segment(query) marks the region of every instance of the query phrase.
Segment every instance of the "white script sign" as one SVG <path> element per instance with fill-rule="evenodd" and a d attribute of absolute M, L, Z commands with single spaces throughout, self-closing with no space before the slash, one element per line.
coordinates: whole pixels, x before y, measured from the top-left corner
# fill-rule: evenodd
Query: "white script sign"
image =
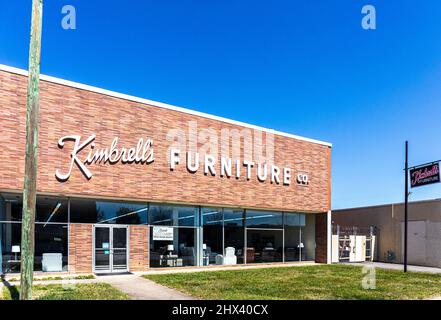
<path fill-rule="evenodd" d="M 150 138 L 144 141 L 141 137 L 138 141 L 136 147 L 127 148 L 123 147 L 118 147 L 118 137 L 114 138 L 109 148 L 95 149 L 95 145 L 94 141 L 96 136 L 92 135 L 83 141 L 81 141 L 81 136 L 77 135 L 71 135 L 60 138 L 57 145 L 62 149 L 66 142 L 70 141 L 74 143 L 74 145 L 70 156 L 71 158 L 68 171 L 64 173 L 57 169 L 55 175 L 58 180 L 63 181 L 68 181 L 75 163 L 87 179 L 91 179 L 92 175 L 91 171 L 85 166 L 94 163 L 106 164 L 104 163 L 115 164 L 119 162 L 123 164 L 129 164 L 133 163 L 140 164 L 149 164 L 154 161 L 153 142 Z M 86 158 L 80 159 L 78 154 L 88 146 L 89 151 Z"/>

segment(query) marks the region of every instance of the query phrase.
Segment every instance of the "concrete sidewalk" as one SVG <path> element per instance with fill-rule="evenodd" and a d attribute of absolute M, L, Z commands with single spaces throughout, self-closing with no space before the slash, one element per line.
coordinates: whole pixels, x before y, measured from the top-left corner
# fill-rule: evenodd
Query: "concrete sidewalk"
<path fill-rule="evenodd" d="M 369 266 L 377 268 L 395 270 L 403 270 L 404 266 L 401 264 L 384 263 L 380 262 L 362 262 L 358 263 L 343 263 L 348 265 L 363 266 Z M 421 272 L 430 273 L 441 274 L 441 268 L 430 267 L 418 266 L 408 265 L 408 271 L 413 272 Z"/>
<path fill-rule="evenodd" d="M 96 281 L 109 284 L 130 296 L 133 300 L 196 300 L 196 298 L 186 295 L 178 291 L 155 283 L 147 279 L 131 274 L 125 275 L 109 275 L 97 276 Z"/>

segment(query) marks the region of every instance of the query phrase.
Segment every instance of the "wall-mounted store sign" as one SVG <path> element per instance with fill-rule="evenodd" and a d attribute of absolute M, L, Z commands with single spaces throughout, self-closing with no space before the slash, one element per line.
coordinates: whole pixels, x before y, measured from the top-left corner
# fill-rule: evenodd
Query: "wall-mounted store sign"
<path fill-rule="evenodd" d="M 92 135 L 83 141 L 80 135 L 69 135 L 61 138 L 58 142 L 58 148 L 63 149 L 66 143 L 70 142 L 73 144 L 68 167 L 63 171 L 57 168 L 55 175 L 59 181 L 64 182 L 70 178 L 75 164 L 87 179 L 91 179 L 93 175 L 89 166 L 92 164 L 149 164 L 154 161 L 153 140 L 140 138 L 136 146 L 128 147 L 123 147 L 118 145 L 118 139 L 116 136 L 107 148 L 95 148 L 95 142 L 96 136 Z M 291 168 L 278 166 L 272 163 L 261 163 L 256 161 L 233 159 L 227 157 L 221 156 L 220 161 L 214 156 L 206 153 L 202 156 L 198 153 L 187 152 L 184 157 L 179 149 L 170 148 L 169 159 L 170 170 L 173 171 L 184 160 L 180 158 L 186 158 L 186 168 L 189 173 L 195 173 L 199 170 L 203 171 L 205 175 L 216 176 L 227 178 L 233 177 L 238 179 L 244 176 L 246 180 L 251 180 L 252 176 L 261 183 L 269 180 L 271 184 L 277 184 L 290 185 L 292 174 Z M 305 186 L 309 185 L 309 177 L 307 173 L 303 172 L 297 172 L 295 176 L 296 184 Z"/>
<path fill-rule="evenodd" d="M 206 154 L 201 157 L 199 153 L 187 152 L 184 157 L 179 149 L 170 149 L 170 170 L 172 171 L 185 160 L 180 159 L 185 158 L 187 172 L 195 173 L 200 169 L 205 175 L 225 177 L 229 178 L 234 177 L 238 179 L 243 175 L 247 180 L 251 180 L 253 175 L 260 182 L 264 182 L 268 180 L 273 184 L 277 184 L 290 185 L 292 173 L 290 167 L 281 167 L 274 164 L 262 163 L 249 160 L 242 161 L 238 159 L 232 159 L 227 157 L 221 156 L 219 162 L 214 155 Z M 300 185 L 308 185 L 310 180 L 307 173 L 297 173 L 296 182 Z"/>
<path fill-rule="evenodd" d="M 417 187 L 431 184 L 440 182 L 440 176 L 439 163 L 435 163 L 417 167 L 410 169 L 410 177 L 411 187 Z"/>
<path fill-rule="evenodd" d="M 85 166 L 94 163 L 111 164 L 115 164 L 119 162 L 123 164 L 129 164 L 133 163 L 138 164 L 149 164 L 154 161 L 153 142 L 151 139 L 139 139 L 137 145 L 129 148 L 118 146 L 118 137 L 114 138 L 110 146 L 106 148 L 99 148 L 95 149 L 95 145 L 94 141 L 96 137 L 95 135 L 89 136 L 86 140 L 82 141 L 80 135 L 72 135 L 63 137 L 58 141 L 58 145 L 61 150 L 64 147 L 65 143 L 69 141 L 74 143 L 72 151 L 70 155 L 71 159 L 67 170 L 64 174 L 61 170 L 56 170 L 55 177 L 61 181 L 68 181 L 75 163 L 87 179 L 92 179 L 92 172 Z M 86 157 L 80 158 L 80 154 L 87 146 L 89 150 Z"/>
<path fill-rule="evenodd" d="M 173 228 L 171 227 L 162 227 L 157 226 L 153 227 L 153 240 L 158 241 L 173 241 Z"/>

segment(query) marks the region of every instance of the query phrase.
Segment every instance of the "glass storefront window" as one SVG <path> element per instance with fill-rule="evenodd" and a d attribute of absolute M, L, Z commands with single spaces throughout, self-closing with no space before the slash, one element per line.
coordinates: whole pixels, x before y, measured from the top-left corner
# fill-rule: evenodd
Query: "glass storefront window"
<path fill-rule="evenodd" d="M 44 196 L 37 196 L 35 221 L 44 223 L 57 222 L 64 223 L 68 222 L 68 203 L 67 198 L 59 198 Z M 0 194 L 0 221 L 8 222 L 11 221 L 21 221 L 22 217 L 23 198 L 21 194 Z"/>
<path fill-rule="evenodd" d="M 315 260 L 315 214 L 285 213 L 285 220 L 284 218 L 285 226 L 284 228 L 285 232 L 285 261 L 311 261 Z"/>
<path fill-rule="evenodd" d="M 316 248 L 315 239 L 315 215 L 313 214 L 306 214 L 308 215 L 303 215 L 304 217 L 304 226 L 302 229 L 302 240 L 304 244 L 304 260 L 308 261 L 312 261 L 315 260 L 315 246 Z"/>
<path fill-rule="evenodd" d="M 195 266 L 202 265 L 271 262 L 293 261 L 315 260 L 315 214 L 287 213 L 270 211 L 250 210 L 158 204 L 134 203 L 85 199 L 71 199 L 48 196 L 38 196 L 35 231 L 35 271 L 67 271 L 68 255 L 68 223 L 115 224 L 151 224 L 151 229 L 161 227 L 166 229 L 167 237 L 154 239 L 153 232 L 150 233 L 150 267 Z M 19 272 L 20 262 L 22 195 L 18 194 L 2 193 L 0 197 L 0 272 Z"/>
<path fill-rule="evenodd" d="M 34 267 L 36 271 L 51 272 L 58 272 L 67 271 L 68 259 L 68 226 L 63 224 L 43 224 L 37 223 L 35 226 L 35 250 Z"/>
<path fill-rule="evenodd" d="M 245 233 L 244 232 L 245 228 L 244 227 L 244 214 L 243 210 L 224 209 L 224 253 L 227 248 L 233 248 L 237 260 L 237 264 L 241 264 L 244 263 L 244 246 L 245 248 L 244 237 Z"/>
<path fill-rule="evenodd" d="M 285 227 L 284 225 L 285 235 L 285 261 L 289 262 L 296 261 L 301 261 L 303 243 L 301 241 L 301 214 L 295 213 L 284 213 L 284 221 Z"/>
<path fill-rule="evenodd" d="M 66 223 L 68 220 L 68 203 L 67 199 L 47 197 L 43 196 L 37 196 L 36 211 L 36 222 L 50 223 L 51 222 L 62 222 Z"/>
<path fill-rule="evenodd" d="M 223 255 L 223 208 L 202 208 L 201 211 L 202 216 L 203 232 L 203 265 L 211 265 L 216 264 L 216 257 L 219 255 Z"/>
<path fill-rule="evenodd" d="M 18 194 L 0 194 L 0 221 L 21 221 L 22 213 L 22 195 Z"/>
<path fill-rule="evenodd" d="M 302 214 L 296 213 L 292 213 L 288 212 L 284 214 L 284 225 L 287 226 L 300 226 L 304 225 L 304 215 Z"/>
<path fill-rule="evenodd" d="M 247 263 L 258 263 L 283 262 L 283 230 L 247 230 Z"/>
<path fill-rule="evenodd" d="M 196 239 L 197 229 L 184 227 L 180 228 L 176 227 L 165 227 L 166 229 L 170 228 L 171 238 L 165 240 L 161 239 L 156 240 L 154 237 L 155 232 L 154 228 L 159 228 L 152 225 L 150 235 L 150 267 L 172 267 L 193 266 L 197 266 L 197 243 Z"/>
<path fill-rule="evenodd" d="M 71 199 L 70 218 L 70 222 L 77 223 L 111 224 L 147 224 L 148 220 L 148 205 L 144 203 L 113 202 L 107 201 L 100 201 L 85 199 Z"/>
<path fill-rule="evenodd" d="M 153 225 L 178 226 L 195 226 L 197 222 L 196 218 L 199 212 L 198 207 L 188 206 L 180 206 L 166 205 L 150 204 L 149 209 L 150 224 Z"/>
<path fill-rule="evenodd" d="M 35 223 L 35 247 L 34 270 L 46 272 L 60 272 L 67 271 L 68 257 L 68 228 L 67 224 L 49 224 Z M 21 233 L 22 223 L 0 223 L 0 273 L 14 273 L 20 271 L 21 255 Z"/>
<path fill-rule="evenodd" d="M 246 210 L 246 225 L 248 229 L 248 227 L 257 228 L 283 228 L 283 212 L 262 211 L 250 210 Z"/>
<path fill-rule="evenodd" d="M 276 230 L 283 228 L 283 213 L 281 212 L 246 210 L 247 243 L 247 250 L 246 263 L 277 262 L 283 261 L 283 230 Z"/>
<path fill-rule="evenodd" d="M 0 223 L 0 274 L 9 273 L 20 272 L 20 267 L 21 255 L 20 251 L 21 239 L 21 223 Z"/>

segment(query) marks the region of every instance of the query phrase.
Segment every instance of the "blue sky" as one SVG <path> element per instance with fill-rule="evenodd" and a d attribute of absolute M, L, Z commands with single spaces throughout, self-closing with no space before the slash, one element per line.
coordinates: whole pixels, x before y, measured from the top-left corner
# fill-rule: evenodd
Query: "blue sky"
<path fill-rule="evenodd" d="M 333 143 L 333 208 L 340 208 L 403 201 L 404 140 L 408 139 L 410 144 L 410 165 L 441 159 L 440 123 L 441 106 L 441 0 L 392 0 L 384 1 L 362 0 L 288 0 L 284 1 L 234 0 L 117 1 L 107 0 L 45 0 L 41 71 L 45 74 L 197 110 Z M 0 1 L 0 63 L 27 69 L 31 1 Z M 377 30 L 366 31 L 361 28 L 361 7 L 367 4 L 375 4 L 377 12 Z M 67 4 L 75 5 L 77 12 L 77 30 L 61 29 L 61 7 Z M 411 200 L 441 198 L 441 184 L 414 189 Z"/>

